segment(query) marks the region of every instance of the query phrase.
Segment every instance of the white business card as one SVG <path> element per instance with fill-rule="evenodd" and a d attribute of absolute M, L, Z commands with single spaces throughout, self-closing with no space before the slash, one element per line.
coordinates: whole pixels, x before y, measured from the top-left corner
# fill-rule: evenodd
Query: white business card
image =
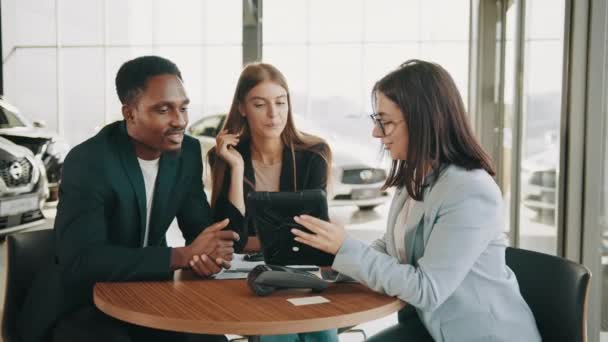
<path fill-rule="evenodd" d="M 316 304 L 327 303 L 331 302 L 326 298 L 321 296 L 311 296 L 313 297 L 309 297 L 291 298 L 286 300 L 296 306 L 307 305 Z"/>

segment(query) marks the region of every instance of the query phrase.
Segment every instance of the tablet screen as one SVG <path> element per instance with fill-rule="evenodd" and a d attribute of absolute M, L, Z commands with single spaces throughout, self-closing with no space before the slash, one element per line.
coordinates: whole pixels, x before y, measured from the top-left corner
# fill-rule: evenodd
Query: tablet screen
<path fill-rule="evenodd" d="M 306 190 L 298 192 L 250 192 L 247 197 L 248 219 L 251 225 L 256 231 L 261 243 L 264 259 L 267 264 L 282 265 L 306 265 L 329 266 L 333 263 L 334 256 L 314 248 L 295 241 L 290 229 L 297 228 L 309 232 L 308 230 L 295 222 L 292 217 L 305 214 L 324 220 L 328 220 L 328 212 L 326 195 L 323 190 Z"/>

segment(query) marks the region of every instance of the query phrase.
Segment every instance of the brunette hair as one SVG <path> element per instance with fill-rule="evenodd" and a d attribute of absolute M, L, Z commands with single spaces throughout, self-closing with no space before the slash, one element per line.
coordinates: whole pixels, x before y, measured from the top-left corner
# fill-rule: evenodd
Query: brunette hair
<path fill-rule="evenodd" d="M 226 130 L 230 134 L 240 134 L 240 144 L 248 144 L 252 136 L 246 120 L 239 111 L 239 105 L 244 103 L 248 92 L 262 82 L 271 81 L 284 88 L 287 93 L 288 112 L 286 125 L 281 135 L 281 139 L 284 145 L 291 150 L 293 162 L 294 177 L 294 191 L 297 191 L 296 179 L 295 151 L 311 151 L 318 154 L 327 164 L 326 183 L 329 187 L 329 178 L 332 155 L 328 145 L 323 139 L 297 130 L 294 124 L 289 89 L 284 75 L 275 67 L 266 63 L 257 62 L 246 65 L 240 75 L 232 102 L 231 107 L 223 126 L 222 130 Z M 208 153 L 207 157 L 212 167 L 212 183 L 211 206 L 214 206 L 225 182 L 225 176 L 229 166 L 220 158 L 215 158 L 217 148 L 213 147 Z"/>
<path fill-rule="evenodd" d="M 475 169 L 483 169 L 491 175 L 496 175 L 490 157 L 483 149 L 473 133 L 459 92 L 452 78 L 446 70 L 437 64 L 419 60 L 408 60 L 376 83 L 372 91 L 373 104 L 377 104 L 377 94 L 381 93 L 397 105 L 401 111 L 408 129 L 409 139 L 407 160 L 394 160 L 383 188 L 385 189 L 392 186 L 405 187 L 411 197 L 418 201 L 423 200 L 423 187 L 425 183 L 425 176 L 431 167 L 437 176 L 445 167 L 451 164 L 470 170 Z"/>

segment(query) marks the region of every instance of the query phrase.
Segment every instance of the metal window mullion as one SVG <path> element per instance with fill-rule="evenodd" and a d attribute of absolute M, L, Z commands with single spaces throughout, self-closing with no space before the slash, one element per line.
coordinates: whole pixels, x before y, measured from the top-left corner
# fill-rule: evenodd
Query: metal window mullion
<path fill-rule="evenodd" d="M 208 30 L 204 21 L 201 25 L 201 43 L 200 41 L 201 49 L 200 47 L 201 55 L 201 65 L 199 77 L 201 86 L 200 93 L 202 106 L 201 111 L 205 117 L 205 114 L 210 112 L 209 108 L 205 108 L 205 106 L 209 106 L 209 102 L 207 76 L 210 73 L 207 71 L 208 67 L 208 47 L 209 49 L 208 40 Z M 206 0 L 202 2 L 201 9 L 201 18 L 205 19 L 209 9 L 208 1 Z M 243 49 L 243 42 L 241 42 L 241 49 Z"/>
<path fill-rule="evenodd" d="M 495 101 L 496 85 L 496 25 L 498 8 L 500 1 L 488 0 L 479 0 L 470 13 L 477 14 L 478 18 L 472 20 L 470 37 L 471 41 L 469 70 L 469 110 L 476 135 L 484 148 L 491 154 L 493 159 L 498 159 L 500 155 L 495 155 L 495 141 L 494 137 L 496 125 L 496 117 L 497 105 Z"/>
<path fill-rule="evenodd" d="M 585 143 L 585 116 L 578 113 L 585 113 L 587 88 L 588 32 L 589 23 L 588 16 L 589 7 L 587 0 L 577 1 L 566 0 L 565 7 L 564 51 L 562 93 L 562 108 L 560 128 L 560 147 L 559 166 L 557 184 L 557 207 L 558 255 L 578 262 L 582 261 L 581 256 L 583 209 L 583 199 L 584 169 L 580 165 L 584 165 Z"/>
<path fill-rule="evenodd" d="M 0 96 L 4 95 L 4 79 L 3 75 L 4 69 L 4 63 L 0 61 Z M 2 6 L 0 1 L 0 59 L 2 59 L 3 54 L 2 44 L 3 46 L 2 27 Z"/>
<path fill-rule="evenodd" d="M 500 18 L 500 34 L 498 46 L 497 71 L 497 78 L 495 98 L 496 108 L 496 112 L 493 132 L 495 141 L 493 155 L 497 156 L 494 162 L 496 170 L 499 174 L 498 181 L 501 189 L 505 187 L 504 178 L 502 174 L 504 159 L 503 151 L 504 127 L 505 96 L 504 98 L 505 85 L 506 61 L 506 21 L 507 1 L 500 1 L 498 17 Z"/>
<path fill-rule="evenodd" d="M 608 161 L 604 159 L 606 155 L 604 149 L 606 142 L 606 121 L 608 85 L 606 83 L 608 76 L 608 71 L 606 65 L 608 61 L 607 43 L 608 37 L 608 6 L 604 0 L 591 0 L 586 2 L 589 7 L 586 13 L 590 21 L 588 28 L 589 32 L 587 54 L 588 58 L 587 81 L 584 142 L 584 188 L 583 201 L 582 258 L 583 264 L 589 268 L 594 276 L 592 277 L 587 307 L 588 338 L 590 342 L 595 342 L 599 341 L 601 322 L 602 282 L 602 272 L 600 239 L 601 235 L 599 219 L 602 213 L 601 202 L 602 190 L 598 183 L 602 180 L 602 173 Z M 575 6 L 585 5 L 576 0 Z M 607 178 L 602 182 L 608 182 Z"/>
<path fill-rule="evenodd" d="M 312 31 L 311 15 L 312 11 L 311 6 L 311 1 L 306 1 L 305 6 L 306 30 L 305 44 L 306 54 L 306 61 L 305 65 L 306 71 L 306 112 L 305 116 L 310 118 L 312 107 L 311 89 L 312 79 L 312 70 L 311 72 L 312 64 L 312 52 L 311 29 Z"/>
<path fill-rule="evenodd" d="M 518 3 L 516 21 L 515 48 L 515 56 L 516 64 L 514 70 L 515 74 L 513 107 L 512 148 L 511 173 L 511 200 L 510 207 L 512 246 L 519 247 L 520 242 L 520 208 L 521 186 L 521 173 L 522 151 L 523 143 L 522 139 L 523 125 L 523 108 L 524 86 L 525 42 L 525 0 L 520 0 Z"/>
<path fill-rule="evenodd" d="M 243 48 L 242 53 L 242 64 L 244 65 L 248 63 L 262 60 L 263 28 L 262 20 L 263 12 L 263 0 L 243 0 L 242 15 L 243 13 L 242 30 L 243 41 L 242 44 Z"/>
<path fill-rule="evenodd" d="M 62 51 L 60 28 L 60 22 L 61 18 L 60 13 L 60 0 L 55 0 L 55 13 L 56 43 L 56 93 L 57 107 L 56 105 L 57 113 L 57 133 L 61 136 L 64 132 L 63 121 L 64 123 L 63 106 L 63 83 L 61 61 Z"/>
<path fill-rule="evenodd" d="M 108 68 L 108 58 L 109 26 L 107 22 L 108 18 L 108 4 L 107 0 L 103 0 L 103 11 L 102 15 L 103 35 L 103 45 L 102 49 L 103 67 L 103 100 L 104 98 L 103 106 L 104 120 L 102 126 L 104 126 L 110 122 L 110 114 L 108 108 L 108 103 L 107 103 L 109 94 L 107 90 L 108 86 L 107 77 L 109 69 Z"/>

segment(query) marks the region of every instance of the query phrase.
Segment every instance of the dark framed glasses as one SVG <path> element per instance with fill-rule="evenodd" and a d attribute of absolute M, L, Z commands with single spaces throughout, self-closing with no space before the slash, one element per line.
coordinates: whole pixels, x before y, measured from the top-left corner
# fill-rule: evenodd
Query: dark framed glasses
<path fill-rule="evenodd" d="M 387 136 L 391 134 L 394 130 L 395 126 L 399 123 L 404 121 L 403 119 L 396 121 L 383 121 L 381 116 L 376 113 L 374 113 L 369 115 L 375 126 L 379 129 L 383 136 Z"/>

